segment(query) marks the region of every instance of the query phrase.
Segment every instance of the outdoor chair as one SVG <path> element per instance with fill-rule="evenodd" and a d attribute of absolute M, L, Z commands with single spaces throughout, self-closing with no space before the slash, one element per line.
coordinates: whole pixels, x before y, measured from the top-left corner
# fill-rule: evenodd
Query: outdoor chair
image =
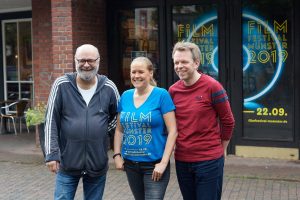
<path fill-rule="evenodd" d="M 16 123 L 19 119 L 20 130 L 19 131 L 21 134 L 22 130 L 22 119 L 25 120 L 25 109 L 26 109 L 29 102 L 26 100 L 19 100 L 17 101 L 9 104 L 9 105 L 1 107 L 1 132 L 2 134 L 3 126 L 3 121 L 4 119 L 11 120 L 14 128 L 15 135 L 17 135 L 16 124 Z M 29 130 L 27 126 L 26 125 L 27 131 L 29 134 Z"/>

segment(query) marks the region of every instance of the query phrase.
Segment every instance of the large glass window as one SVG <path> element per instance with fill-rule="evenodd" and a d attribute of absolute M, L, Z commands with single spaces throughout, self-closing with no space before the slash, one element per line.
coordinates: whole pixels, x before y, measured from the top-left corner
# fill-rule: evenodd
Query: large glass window
<path fill-rule="evenodd" d="M 4 48 L 5 52 L 4 57 L 4 72 L 5 94 L 5 100 L 29 99 L 33 100 L 33 83 L 32 52 L 31 20 L 10 20 L 3 22 L 4 32 Z"/>
<path fill-rule="evenodd" d="M 128 9 L 120 10 L 119 13 L 120 20 L 119 21 L 120 33 L 121 37 L 119 46 L 121 47 L 120 51 L 122 67 L 122 71 L 124 83 L 124 88 L 120 88 L 121 90 L 125 90 L 131 87 L 130 74 L 130 63 L 135 57 L 142 56 L 148 57 L 152 62 L 156 70 L 155 75 L 156 80 L 160 80 L 157 76 L 159 73 L 159 59 L 158 28 L 158 8 L 134 8 L 132 9 Z"/>
<path fill-rule="evenodd" d="M 294 66 L 292 55 L 294 38 L 292 34 L 294 30 L 293 21 L 294 17 L 292 1 L 290 0 L 285 1 L 273 0 L 264 1 L 254 0 L 244 0 L 242 13 L 243 45 L 242 49 L 243 53 L 243 71 L 244 121 L 244 138 L 279 140 L 293 141 L 293 128 L 294 104 L 294 84 L 293 80 Z"/>
<path fill-rule="evenodd" d="M 207 5 L 200 5 L 178 6 L 174 6 L 172 9 L 173 38 L 173 44 L 179 41 L 188 41 L 196 43 L 199 47 L 201 51 L 201 63 L 200 70 L 206 74 L 218 79 L 218 69 L 219 71 L 218 62 L 218 30 L 217 9 L 217 5 L 211 4 Z"/>

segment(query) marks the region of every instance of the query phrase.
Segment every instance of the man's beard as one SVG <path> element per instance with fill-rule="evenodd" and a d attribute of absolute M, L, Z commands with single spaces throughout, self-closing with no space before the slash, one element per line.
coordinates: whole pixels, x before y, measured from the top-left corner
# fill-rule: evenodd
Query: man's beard
<path fill-rule="evenodd" d="M 79 66 L 76 66 L 76 70 L 78 74 L 78 75 L 82 80 L 87 81 L 91 81 L 97 74 L 99 67 L 100 66 L 95 67 L 93 70 L 89 71 L 85 71 L 80 69 Z"/>

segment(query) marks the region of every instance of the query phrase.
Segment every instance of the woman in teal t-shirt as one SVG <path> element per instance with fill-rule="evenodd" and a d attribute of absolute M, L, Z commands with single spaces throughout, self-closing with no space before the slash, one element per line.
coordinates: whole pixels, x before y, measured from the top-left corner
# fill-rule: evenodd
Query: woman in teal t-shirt
<path fill-rule="evenodd" d="M 153 77 L 154 70 L 151 61 L 145 57 L 137 57 L 131 62 L 130 71 L 131 82 L 135 88 L 126 91 L 122 94 L 118 109 L 118 119 L 114 142 L 114 157 L 116 168 L 126 171 L 128 182 L 135 198 L 139 200 L 146 199 L 163 199 L 170 176 L 170 167 L 169 160 L 174 147 L 177 134 L 175 115 L 174 111 L 175 107 L 169 94 L 165 89 L 157 87 Z"/>

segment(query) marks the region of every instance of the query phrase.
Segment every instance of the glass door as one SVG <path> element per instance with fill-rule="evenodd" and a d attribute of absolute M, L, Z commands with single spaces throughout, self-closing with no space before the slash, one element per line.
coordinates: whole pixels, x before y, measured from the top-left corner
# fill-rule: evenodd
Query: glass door
<path fill-rule="evenodd" d="M 120 48 L 120 52 L 122 78 L 124 83 L 124 90 L 131 88 L 130 73 L 130 64 L 133 59 L 139 56 L 147 57 L 151 60 L 153 64 L 155 69 L 159 70 L 158 66 L 159 60 L 158 35 L 158 9 L 154 7 L 144 8 L 123 9 L 119 10 L 117 15 L 119 16 L 118 22 L 119 22 L 118 26 L 120 31 L 121 39 L 119 44 Z"/>
<path fill-rule="evenodd" d="M 4 76 L 4 94 L 5 100 L 9 100 L 28 99 L 33 100 L 33 83 L 32 52 L 32 45 L 31 20 L 8 20 L 2 22 L 3 38 L 4 38 L 3 42 L 4 56 L 3 58 L 4 64 L 3 72 Z"/>
<path fill-rule="evenodd" d="M 154 76 L 158 83 L 158 85 L 162 85 L 161 76 L 162 70 L 160 41 L 162 37 L 159 37 L 161 25 L 159 19 L 160 3 L 156 1 L 116 1 L 114 2 L 110 2 L 109 7 L 109 17 L 113 26 L 109 27 L 110 34 L 109 35 L 109 40 L 112 45 L 112 47 L 108 49 L 110 57 L 110 62 L 115 68 L 108 72 L 113 81 L 117 84 L 118 88 L 121 93 L 126 90 L 132 87 L 130 77 L 130 66 L 131 62 L 135 57 L 142 56 L 148 57 L 153 63 L 155 70 Z M 117 71 L 120 73 L 115 73 Z"/>

